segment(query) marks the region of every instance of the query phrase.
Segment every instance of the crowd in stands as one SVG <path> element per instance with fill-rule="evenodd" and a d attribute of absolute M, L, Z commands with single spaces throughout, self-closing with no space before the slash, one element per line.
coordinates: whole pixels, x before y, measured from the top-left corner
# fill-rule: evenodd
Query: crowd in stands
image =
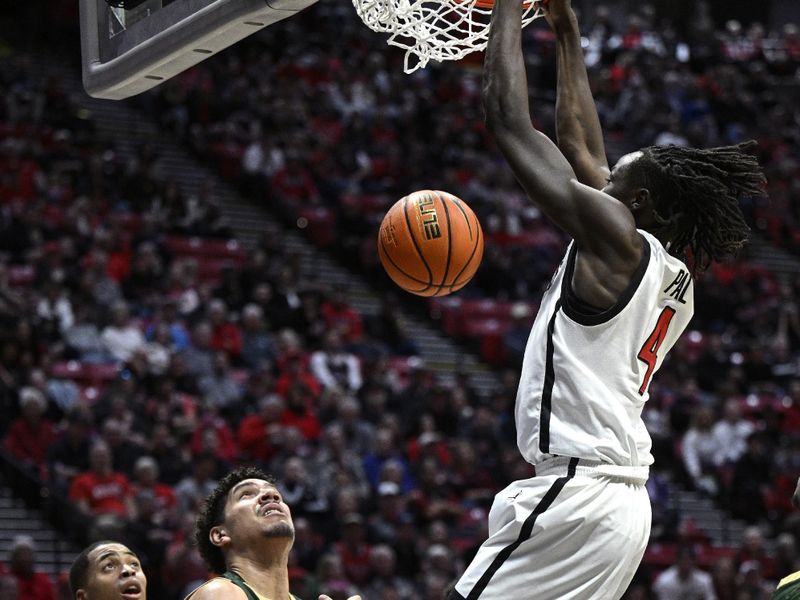
<path fill-rule="evenodd" d="M 479 351 L 497 367 L 499 387 L 484 397 L 461 372 L 447 386 L 428 370 L 398 316 L 405 301 L 388 293 L 380 315 L 368 319 L 349 306 L 345 292 L 304 275 L 275 228 L 247 250 L 234 240 L 209 180 L 197 194 L 187 195 L 164 169 L 155 146 L 144 145 L 131 157 L 98 134 L 62 79 L 37 75 L 26 55 L 14 52 L 0 64 L 0 406 L 3 453 L 73 506 L 72 538 L 112 537 L 138 550 L 155 598 L 179 598 L 209 574 L 191 540 L 197 505 L 234 463 L 255 462 L 274 474 L 294 515 L 297 534 L 290 569 L 294 593 L 308 599 L 322 590 L 334 597 L 439 599 L 485 536 L 486 513 L 496 489 L 532 473 L 516 451 L 512 414 L 520 350 L 542 291 L 564 251 L 565 241 L 530 205 L 484 133 L 480 105 L 480 71 L 475 60 L 402 74 L 402 56 L 359 23 L 349 5 L 321 3 L 177 77 L 134 101 L 230 183 L 369 277 L 379 272 L 372 243 L 383 210 L 412 189 L 442 188 L 464 198 L 480 216 L 488 243 L 476 280 L 455 298 L 428 304 L 433 326 L 456 327 L 470 314 L 482 327 L 451 331 L 455 337 L 482 334 Z M 800 522 L 788 503 L 800 470 L 800 277 L 785 279 L 742 260 L 707 272 L 696 285 L 696 318 L 654 381 L 644 416 L 653 439 L 656 463 L 649 485 L 654 517 L 653 542 L 628 597 L 670 599 L 685 584 L 719 600 L 764 598 L 770 581 L 799 567 Z M 692 30 L 675 31 L 644 6 L 623 25 L 602 8 L 583 16 L 590 72 L 612 159 L 629 150 L 658 141 L 707 146 L 757 138 L 769 179 L 771 203 L 745 205 L 754 230 L 773 244 L 800 254 L 796 175 L 800 121 L 787 91 L 800 63 L 800 40 L 791 25 L 776 33 L 732 23 L 715 30 L 699 2 Z M 678 488 L 694 489 L 749 525 L 740 547 L 714 548 L 698 526 L 675 509 L 673 495 Z M 531 26 L 525 36 L 537 125 L 551 131 L 555 85 L 553 39 L 545 27 Z M 19 539 L 11 562 L 0 574 L 0 587 L 32 585 L 31 544 Z M 29 592 L 24 598 L 49 599 L 57 592 Z"/>

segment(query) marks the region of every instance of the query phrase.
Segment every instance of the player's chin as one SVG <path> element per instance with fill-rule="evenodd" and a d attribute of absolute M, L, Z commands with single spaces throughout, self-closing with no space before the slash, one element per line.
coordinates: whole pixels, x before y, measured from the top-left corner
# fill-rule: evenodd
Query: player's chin
<path fill-rule="evenodd" d="M 267 537 L 282 538 L 288 538 L 293 539 L 295 534 L 292 524 L 286 521 L 270 524 L 265 528 L 264 532 Z"/>

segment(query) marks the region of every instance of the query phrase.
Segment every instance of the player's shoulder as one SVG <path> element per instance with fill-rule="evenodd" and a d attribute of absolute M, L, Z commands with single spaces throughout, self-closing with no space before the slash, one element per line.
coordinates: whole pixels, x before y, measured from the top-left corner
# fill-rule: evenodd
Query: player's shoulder
<path fill-rule="evenodd" d="M 247 596 L 242 589 L 228 579 L 221 577 L 216 577 L 203 584 L 188 596 L 184 600 L 247 600 Z"/>

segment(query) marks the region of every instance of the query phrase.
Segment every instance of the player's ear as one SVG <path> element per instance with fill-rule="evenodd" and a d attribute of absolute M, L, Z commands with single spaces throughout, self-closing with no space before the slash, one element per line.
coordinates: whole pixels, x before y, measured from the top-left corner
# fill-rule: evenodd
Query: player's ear
<path fill-rule="evenodd" d="M 631 206 L 631 211 L 640 211 L 651 206 L 652 204 L 652 197 L 648 189 L 643 187 L 636 190 Z"/>
<path fill-rule="evenodd" d="M 230 539 L 224 526 L 216 526 L 211 528 L 209 532 L 209 539 L 213 545 L 220 547 L 226 543 Z"/>

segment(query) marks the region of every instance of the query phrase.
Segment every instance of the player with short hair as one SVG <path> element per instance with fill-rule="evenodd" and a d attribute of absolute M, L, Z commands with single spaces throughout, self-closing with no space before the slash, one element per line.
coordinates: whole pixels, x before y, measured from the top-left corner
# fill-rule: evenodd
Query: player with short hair
<path fill-rule="evenodd" d="M 224 477 L 206 499 L 196 524 L 195 535 L 200 553 L 210 568 L 219 576 L 204 584 L 187 596 L 186 600 L 299 600 L 289 592 L 288 558 L 294 539 L 294 528 L 290 510 L 284 501 L 273 480 L 259 469 L 245 466 L 238 468 Z M 318 600 L 331 600 L 327 595 L 321 595 Z M 353 596 L 348 600 L 360 600 L 360 596 Z"/>
<path fill-rule="evenodd" d="M 485 62 L 483 98 L 487 127 L 528 195 L 546 216 L 573 238 L 542 300 L 526 346 L 516 404 L 517 442 L 523 457 L 535 467 L 536 477 L 515 482 L 497 494 L 489 515 L 489 536 L 451 592 L 451 600 L 534 598 L 538 600 L 617 599 L 625 592 L 643 555 L 650 533 L 651 509 L 645 485 L 652 460 L 651 441 L 641 417 L 651 379 L 693 315 L 693 271 L 736 252 L 747 241 L 748 229 L 738 204 L 743 195 L 763 195 L 765 179 L 749 144 L 705 150 L 656 145 L 624 156 L 609 171 L 598 115 L 590 92 L 577 21 L 568 0 L 548 0 L 546 17 L 556 34 L 558 70 L 556 121 L 559 147 L 531 124 L 525 64 L 521 46 L 522 1 L 495 0 Z M 690 269 L 681 258 L 687 251 L 693 255 L 695 269 Z"/>
<path fill-rule="evenodd" d="M 69 571 L 69 585 L 74 600 L 147 600 L 147 578 L 141 567 L 141 563 L 137 555 L 124 545 L 113 541 L 106 540 L 93 543 L 84 549 L 74 560 Z"/>

